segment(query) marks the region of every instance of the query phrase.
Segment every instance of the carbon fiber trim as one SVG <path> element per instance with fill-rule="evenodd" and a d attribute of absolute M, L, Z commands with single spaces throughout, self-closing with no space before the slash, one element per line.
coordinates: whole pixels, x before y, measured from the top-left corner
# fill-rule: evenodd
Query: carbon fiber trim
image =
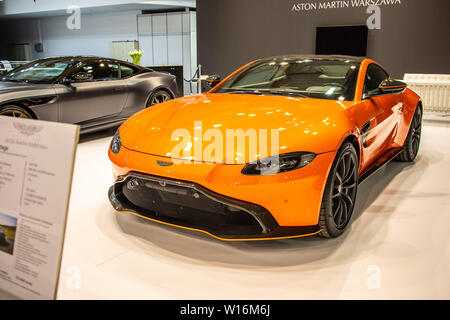
<path fill-rule="evenodd" d="M 139 216 L 167 224 L 205 232 L 224 240 L 283 238 L 314 234 L 320 231 L 319 226 L 291 227 L 280 227 L 276 221 L 268 211 L 262 207 L 254 204 L 221 195 L 193 182 L 188 182 L 137 173 L 131 173 L 125 176 L 119 177 L 109 191 L 109 198 L 112 205 L 117 211 L 133 213 Z"/>

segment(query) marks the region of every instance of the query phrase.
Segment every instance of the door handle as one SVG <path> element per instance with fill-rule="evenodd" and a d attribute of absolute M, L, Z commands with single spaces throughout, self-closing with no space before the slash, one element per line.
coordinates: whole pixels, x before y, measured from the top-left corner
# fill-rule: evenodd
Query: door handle
<path fill-rule="evenodd" d="M 121 92 L 125 90 L 121 87 L 116 87 L 112 90 L 115 92 Z"/>

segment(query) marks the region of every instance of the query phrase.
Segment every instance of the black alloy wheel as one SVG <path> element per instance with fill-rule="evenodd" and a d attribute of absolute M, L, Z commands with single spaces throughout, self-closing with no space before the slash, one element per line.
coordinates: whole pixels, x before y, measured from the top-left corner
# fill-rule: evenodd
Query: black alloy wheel
<path fill-rule="evenodd" d="M 329 175 L 323 197 L 320 213 L 319 224 L 322 230 L 319 234 L 321 237 L 332 238 L 337 237 L 343 233 L 350 221 L 354 208 L 359 180 L 359 163 L 357 154 L 353 145 L 348 142 L 343 145 L 337 155 Z"/>
<path fill-rule="evenodd" d="M 408 134 L 404 144 L 404 150 L 399 155 L 396 160 L 403 162 L 413 162 L 417 156 L 419 149 L 421 140 L 422 128 L 422 111 L 419 105 L 416 109 Z"/>

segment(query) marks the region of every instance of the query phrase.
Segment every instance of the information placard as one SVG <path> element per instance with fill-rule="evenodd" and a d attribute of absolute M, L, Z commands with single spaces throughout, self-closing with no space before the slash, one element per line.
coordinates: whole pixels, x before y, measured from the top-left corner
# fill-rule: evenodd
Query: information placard
<path fill-rule="evenodd" d="M 72 177 L 75 153 L 79 135 L 79 127 L 74 125 L 0 116 L 0 287 L 15 296 L 25 299 L 56 299 L 56 291 L 59 274 Z"/>

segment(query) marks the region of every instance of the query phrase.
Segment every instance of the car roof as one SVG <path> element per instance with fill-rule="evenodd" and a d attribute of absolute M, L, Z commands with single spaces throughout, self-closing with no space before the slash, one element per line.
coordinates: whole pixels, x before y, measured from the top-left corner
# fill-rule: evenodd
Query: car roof
<path fill-rule="evenodd" d="M 125 61 L 113 58 L 102 57 L 96 56 L 84 56 L 80 55 L 78 56 L 56 56 L 40 59 L 34 60 L 37 61 L 44 61 L 53 60 L 68 61 L 73 60 L 81 62 L 96 60 L 100 60 L 104 59 L 114 61 L 125 64 L 132 65 L 136 67 L 141 69 L 145 69 L 144 67 L 136 65 L 132 63 Z"/>
<path fill-rule="evenodd" d="M 348 61 L 358 63 L 360 63 L 366 59 L 368 58 L 364 57 L 360 57 L 345 55 L 282 55 L 280 56 L 274 56 L 261 59 L 259 60 L 264 61 L 268 61 L 272 60 L 281 61 L 304 60 L 318 60 L 339 61 Z"/>

